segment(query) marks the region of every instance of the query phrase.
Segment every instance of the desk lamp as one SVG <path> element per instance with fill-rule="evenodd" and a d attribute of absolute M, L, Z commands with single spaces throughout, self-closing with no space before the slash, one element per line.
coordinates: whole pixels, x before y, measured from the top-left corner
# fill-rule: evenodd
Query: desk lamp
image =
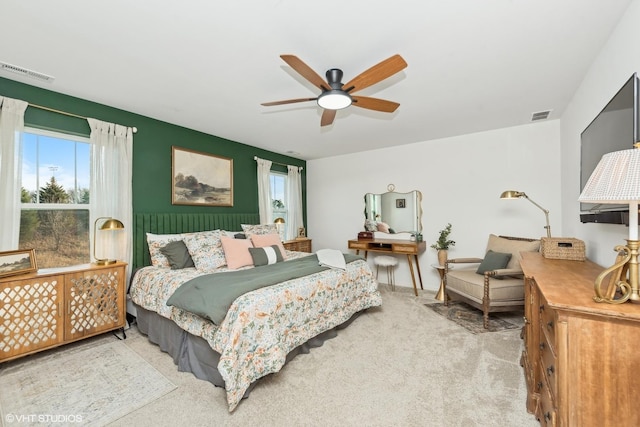
<path fill-rule="evenodd" d="M 512 190 L 508 190 L 503 192 L 500 197 L 502 199 L 507 199 L 524 198 L 536 206 L 544 212 L 546 220 L 546 226 L 544 227 L 547 231 L 547 237 L 551 237 L 550 229 L 549 216 L 549 211 L 538 204 L 532 200 L 523 192 L 516 191 Z"/>
<path fill-rule="evenodd" d="M 100 217 L 94 222 L 94 226 L 93 253 L 95 259 L 94 263 L 98 265 L 108 265 L 113 264 L 117 262 L 117 260 L 103 259 L 97 258 L 96 253 L 97 227 L 97 222 L 103 219 L 107 219 L 100 225 L 100 231 L 104 230 L 113 231 L 124 229 L 124 226 L 122 222 L 116 219 L 109 217 Z"/>

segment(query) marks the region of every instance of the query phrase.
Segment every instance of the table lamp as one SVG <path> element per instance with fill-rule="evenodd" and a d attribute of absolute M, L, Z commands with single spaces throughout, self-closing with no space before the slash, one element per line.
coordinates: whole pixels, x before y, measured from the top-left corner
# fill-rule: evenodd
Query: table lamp
<path fill-rule="evenodd" d="M 502 199 L 507 199 L 524 198 L 536 206 L 544 212 L 546 220 L 546 226 L 544 227 L 547 231 L 547 237 L 551 237 L 550 229 L 549 216 L 549 211 L 538 204 L 532 200 L 523 192 L 511 190 L 503 192 L 500 197 Z"/>
<path fill-rule="evenodd" d="M 280 217 L 279 217 L 274 220 L 274 222 L 278 230 L 278 235 L 279 233 L 281 241 L 285 241 L 284 230 L 284 226 L 285 222 L 284 218 Z"/>
<path fill-rule="evenodd" d="M 108 265 L 113 264 L 117 262 L 117 260 L 105 259 L 98 258 L 96 255 L 97 226 L 98 220 L 107 219 L 100 225 L 100 230 L 115 231 L 124 229 L 124 226 L 122 222 L 116 219 L 109 217 L 98 217 L 94 223 L 94 236 L 93 241 L 94 245 L 93 250 L 94 259 L 95 259 L 94 263 L 97 265 Z"/>
<path fill-rule="evenodd" d="M 638 290 L 638 250 L 640 246 L 638 239 L 638 203 L 640 199 L 640 143 L 636 143 L 633 149 L 612 152 L 604 155 L 591 175 L 578 199 L 580 202 L 610 204 L 618 204 L 623 203 L 629 205 L 629 238 L 626 245 L 615 246 L 614 250 L 620 254 L 615 264 L 601 273 L 596 280 L 595 287 L 596 296 L 594 298 L 597 302 L 618 303 L 629 301 L 640 304 L 640 296 Z M 602 280 L 610 273 L 616 271 L 620 277 L 614 281 L 613 286 L 603 293 L 601 289 Z M 620 296 L 615 298 L 618 287 L 620 291 Z"/>

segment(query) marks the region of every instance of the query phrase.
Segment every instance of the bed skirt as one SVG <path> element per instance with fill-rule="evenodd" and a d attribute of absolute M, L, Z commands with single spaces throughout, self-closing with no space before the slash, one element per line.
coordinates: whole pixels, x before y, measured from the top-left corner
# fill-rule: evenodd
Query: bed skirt
<path fill-rule="evenodd" d="M 217 368 L 220 355 L 212 349 L 206 340 L 201 337 L 193 335 L 182 329 L 174 322 L 153 312 L 134 304 L 137 314 L 136 321 L 139 331 L 148 337 L 149 341 L 159 346 L 161 350 L 171 355 L 180 372 L 190 372 L 199 379 L 207 381 L 219 387 L 225 388 L 225 383 Z M 286 355 L 286 364 L 299 354 L 308 354 L 311 348 L 322 346 L 325 340 L 336 337 L 338 330 L 346 328 L 362 312 L 358 312 L 345 322 L 331 329 L 320 334 L 294 349 Z M 244 398 L 248 397 L 251 390 L 258 382 L 253 382 L 244 394 Z"/>

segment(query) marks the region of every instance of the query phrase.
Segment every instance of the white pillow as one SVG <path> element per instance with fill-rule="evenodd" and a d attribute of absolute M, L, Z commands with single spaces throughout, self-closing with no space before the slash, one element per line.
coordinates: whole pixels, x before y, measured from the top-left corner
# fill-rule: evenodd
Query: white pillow
<path fill-rule="evenodd" d="M 146 233 L 146 236 L 151 259 L 151 263 L 153 266 L 170 268 L 170 264 L 168 259 L 165 255 L 161 253 L 160 249 L 169 243 L 175 241 L 183 240 L 183 234 L 158 234 Z"/>

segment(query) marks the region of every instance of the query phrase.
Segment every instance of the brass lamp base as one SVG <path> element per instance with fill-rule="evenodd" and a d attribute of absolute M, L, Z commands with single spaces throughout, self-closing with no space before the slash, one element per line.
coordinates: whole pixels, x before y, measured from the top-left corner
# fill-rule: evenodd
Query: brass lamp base
<path fill-rule="evenodd" d="M 97 265 L 109 265 L 117 263 L 117 260 L 102 259 L 98 259 L 93 262 L 93 263 Z"/>
<path fill-rule="evenodd" d="M 604 270 L 596 279 L 594 288 L 596 295 L 592 298 L 597 302 L 603 302 L 613 304 L 620 304 L 629 301 L 633 303 L 640 303 L 638 257 L 640 245 L 640 241 L 636 240 L 627 240 L 627 246 L 616 246 L 614 249 L 618 254 L 614 265 Z M 604 293 L 601 288 L 603 280 L 611 274 L 606 290 Z"/>

